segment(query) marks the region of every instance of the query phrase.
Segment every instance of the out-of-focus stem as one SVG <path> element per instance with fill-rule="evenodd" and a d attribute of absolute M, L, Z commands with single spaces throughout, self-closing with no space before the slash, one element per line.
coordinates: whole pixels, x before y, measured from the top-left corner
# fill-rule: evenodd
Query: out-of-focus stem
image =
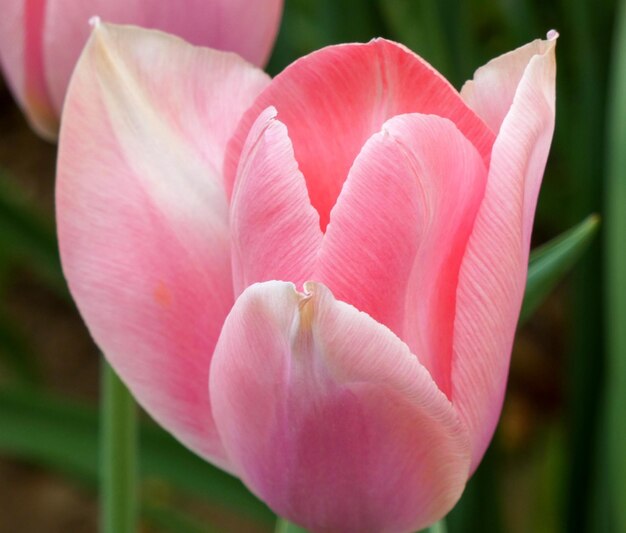
<path fill-rule="evenodd" d="M 100 452 L 101 456 L 100 471 L 100 533 L 132 533 L 136 532 L 137 514 L 137 424 L 137 410 L 133 398 L 108 363 L 104 362 L 102 372 Z"/>
<path fill-rule="evenodd" d="M 609 506 L 614 531 L 626 531 L 626 424 L 625 420 L 626 398 L 626 0 L 621 0 L 618 4 L 618 17 L 616 23 L 610 75 L 609 96 L 607 113 L 608 133 L 607 172 L 605 198 L 606 221 L 605 262 L 605 300 L 607 353 L 606 394 L 606 417 L 607 471 L 609 479 Z"/>
<path fill-rule="evenodd" d="M 443 519 L 438 522 L 434 524 L 429 528 L 426 531 L 429 533 L 447 533 L 447 529 L 445 521 L 445 519 Z"/>
<path fill-rule="evenodd" d="M 565 500 L 565 530 L 570 531 L 586 531 L 593 512 L 591 503 L 593 495 L 604 482 L 601 478 L 595 485 L 594 475 L 598 468 L 592 459 L 597 453 L 601 414 L 603 360 L 605 349 L 602 331 L 603 326 L 602 275 L 601 247 L 599 240 L 591 244 L 589 252 L 580 263 L 573 278 L 571 348 L 568 352 L 566 394 L 568 419 L 566 423 L 569 440 L 567 466 L 568 475 L 564 482 Z M 606 53 L 596 25 L 601 8 L 586 0 L 562 0 L 561 5 L 563 20 L 563 34 L 568 36 L 567 42 L 575 62 L 570 65 L 569 78 L 567 68 L 561 69 L 561 106 L 557 113 L 561 118 L 563 137 L 560 145 L 566 148 L 565 159 L 569 164 L 569 180 L 574 186 L 571 206 L 570 221 L 574 222 L 601 209 L 604 144 L 604 71 L 603 64 Z"/>
<path fill-rule="evenodd" d="M 307 533 L 307 530 L 300 527 L 287 521 L 287 520 L 278 517 L 276 524 L 275 533 Z"/>

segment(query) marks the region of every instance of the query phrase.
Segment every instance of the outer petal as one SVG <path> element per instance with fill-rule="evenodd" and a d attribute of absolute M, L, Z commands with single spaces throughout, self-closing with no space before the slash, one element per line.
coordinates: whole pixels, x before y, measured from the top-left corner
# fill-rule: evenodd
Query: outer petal
<path fill-rule="evenodd" d="M 450 120 L 430 115 L 411 114 L 398 116 L 386 122 L 381 133 L 374 135 L 365 145 L 355 161 L 335 207 L 320 251 L 318 268 L 313 278 L 327 284 L 336 297 L 353 305 L 387 326 L 403 339 L 428 369 L 442 391 L 450 394 L 450 373 L 456 289 L 460 264 L 485 188 L 486 170 L 479 153 Z"/>
<path fill-rule="evenodd" d="M 274 279 L 289 280 L 300 286 L 313 272 L 323 234 L 319 226 L 319 216 L 310 203 L 304 178 L 299 171 L 285 126 L 276 119 L 276 109 L 270 108 L 261 114 L 251 131 L 240 161 L 237 181 L 230 205 L 234 287 L 237 295 L 252 283 Z"/>
<path fill-rule="evenodd" d="M 513 98 L 513 102 L 501 125 L 493 151 L 486 191 L 461 269 L 457 297 L 457 315 L 454 332 L 453 401 L 468 426 L 473 443 L 473 469 L 477 466 L 493 434 L 501 409 L 508 371 L 511 348 L 524 290 L 532 224 L 537 197 L 554 129 L 555 95 L 555 41 L 540 46 L 543 51 L 530 58 Z"/>
<path fill-rule="evenodd" d="M 218 171 L 224 144 L 242 112 L 267 82 L 266 76 L 235 55 L 193 47 L 176 38 L 153 31 L 102 25 L 96 28 L 79 63 L 69 91 L 59 149 L 57 207 L 60 247 L 64 270 L 76 302 L 96 342 L 147 411 L 188 446 L 223 467 L 228 466 L 213 425 L 206 386 L 210 359 L 223 321 L 233 301 L 230 267 L 227 206 Z"/>
<path fill-rule="evenodd" d="M 43 137 L 51 140 L 56 138 L 58 127 L 58 109 L 55 109 L 49 94 L 44 71 L 43 30 L 46 14 L 46 0 L 3 0 L 1 7 L 0 24 L 0 64 L 10 87 L 17 101 L 34 129 Z"/>
<path fill-rule="evenodd" d="M 552 41 L 538 39 L 515 50 L 493 59 L 475 72 L 473 79 L 466 82 L 461 90 L 461 96 L 468 106 L 476 112 L 495 133 L 499 131 L 501 124 L 508 113 L 521 80 L 531 59 L 535 56 L 545 54 L 552 46 Z M 552 31 L 549 36 L 552 40 L 558 35 Z"/>
<path fill-rule="evenodd" d="M 229 456 L 245 483 L 279 514 L 316 532 L 405 532 L 419 529 L 444 515 L 458 499 L 466 482 L 469 460 L 466 434 L 446 396 L 439 391 L 426 370 L 398 337 L 367 315 L 336 299 L 320 284 L 306 284 L 308 295 L 298 294 L 291 283 L 269 282 L 251 286 L 240 296 L 225 323 L 212 364 L 210 387 L 214 416 Z"/>
<path fill-rule="evenodd" d="M 294 148 L 296 159 L 306 180 L 312 205 L 319 211 L 322 230 L 326 227 L 330 213 L 353 162 L 366 140 L 380 129 L 386 120 L 399 114 L 416 112 L 449 118 L 475 146 L 484 159 L 488 160 L 494 136 L 484 124 L 463 102 L 453 87 L 423 60 L 402 46 L 382 39 L 378 39 L 366 44 L 351 44 L 327 47 L 297 61 L 275 78 L 244 117 L 231 143 L 225 169 L 227 188 L 232 189 L 240 154 L 250 129 L 260 112 L 271 105 L 277 107 L 279 119 L 287 126 Z"/>

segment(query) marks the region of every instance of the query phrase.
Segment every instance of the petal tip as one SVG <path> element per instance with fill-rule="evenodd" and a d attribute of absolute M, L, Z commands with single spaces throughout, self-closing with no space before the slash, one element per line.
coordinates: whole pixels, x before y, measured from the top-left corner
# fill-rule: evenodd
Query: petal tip
<path fill-rule="evenodd" d="M 101 20 L 99 16 L 96 15 L 89 18 L 88 23 L 94 30 L 100 27 L 101 24 Z"/>
<path fill-rule="evenodd" d="M 557 30 L 553 29 L 552 29 L 548 31 L 546 37 L 547 40 L 552 42 L 557 40 L 559 36 L 559 32 Z"/>

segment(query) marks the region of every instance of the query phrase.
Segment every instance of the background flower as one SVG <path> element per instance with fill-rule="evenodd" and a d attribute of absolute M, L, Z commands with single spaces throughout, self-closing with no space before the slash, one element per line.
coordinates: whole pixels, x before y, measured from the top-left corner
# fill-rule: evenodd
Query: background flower
<path fill-rule="evenodd" d="M 180 36 L 195 44 L 234 51 L 257 65 L 264 65 L 273 45 L 282 13 L 283 0 L 86 0 L 3 0 L 0 21 L 0 63 L 13 93 L 35 130 L 46 139 L 55 139 L 66 90 L 73 69 L 90 32 L 87 20 L 96 15 L 107 21 L 158 29 Z"/>

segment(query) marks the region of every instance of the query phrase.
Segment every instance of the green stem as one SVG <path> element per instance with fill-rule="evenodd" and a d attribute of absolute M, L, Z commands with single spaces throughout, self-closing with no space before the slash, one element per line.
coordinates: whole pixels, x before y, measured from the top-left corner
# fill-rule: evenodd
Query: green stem
<path fill-rule="evenodd" d="M 286 520 L 281 518 L 277 518 L 275 529 L 275 533 L 307 533 L 307 530 L 300 527 L 291 523 Z"/>
<path fill-rule="evenodd" d="M 134 533 L 136 529 L 137 513 L 137 491 L 136 487 L 137 469 L 137 413 L 133 398 L 108 363 L 104 362 L 102 370 L 101 427 L 100 444 L 101 462 L 100 493 L 101 503 L 101 533 Z"/>
<path fill-rule="evenodd" d="M 626 251 L 624 246 L 626 230 L 626 120 L 626 1 L 622 0 L 618 5 L 619 10 L 615 32 L 608 106 L 608 136 L 607 173 L 605 197 L 606 221 L 605 271 L 606 277 L 605 287 L 607 356 L 606 390 L 607 426 L 606 438 L 608 447 L 606 456 L 609 476 L 609 515 L 614 521 L 612 529 L 616 531 L 626 531 L 626 453 L 626 424 L 624 420 L 624 408 L 626 404 L 626 329 L 624 325 L 626 314 Z"/>
<path fill-rule="evenodd" d="M 563 487 L 565 508 L 564 531 L 586 531 L 592 512 L 590 502 L 607 480 L 600 480 L 600 486 L 592 485 L 598 467 L 591 458 L 597 455 L 597 436 L 600 431 L 604 345 L 603 321 L 601 241 L 591 243 L 589 252 L 579 265 L 572 281 L 571 347 L 568 351 L 566 386 L 566 425 L 568 436 L 566 476 Z M 599 4 L 585 0 L 561 0 L 561 7 L 563 34 L 567 36 L 570 64 L 564 56 L 560 77 L 560 109 L 557 113 L 561 120 L 560 137 L 557 141 L 569 166 L 568 183 L 575 184 L 571 201 L 571 221 L 575 222 L 591 213 L 600 211 L 602 202 L 602 167 L 605 147 L 604 128 L 604 62 L 608 52 L 605 39 L 606 30 L 597 26 L 597 18 L 601 10 Z"/>
<path fill-rule="evenodd" d="M 428 533 L 447 533 L 447 529 L 445 521 L 445 519 L 441 519 L 440 521 L 436 523 L 429 527 L 426 531 Z"/>
<path fill-rule="evenodd" d="M 307 533 L 307 530 L 300 527 L 291 523 L 284 519 L 278 517 L 275 528 L 275 533 Z M 445 519 L 443 519 L 424 530 L 423 529 L 423 533 L 447 533 L 447 527 L 446 529 Z"/>

